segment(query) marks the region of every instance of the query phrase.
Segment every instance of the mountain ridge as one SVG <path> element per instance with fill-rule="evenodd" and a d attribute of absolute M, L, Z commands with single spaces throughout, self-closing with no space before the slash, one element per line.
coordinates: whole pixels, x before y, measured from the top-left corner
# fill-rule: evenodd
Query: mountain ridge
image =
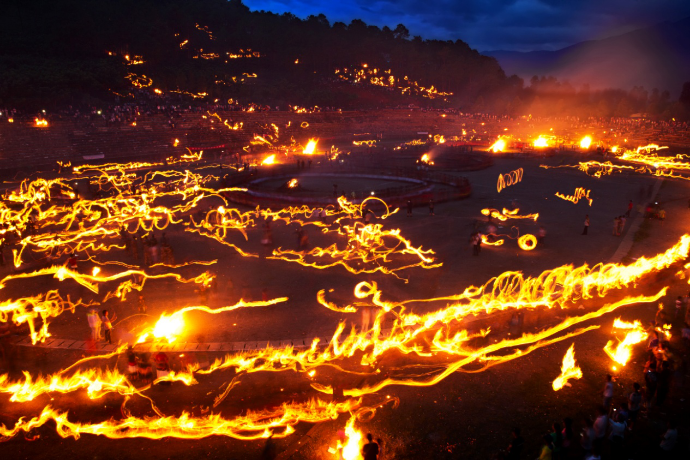
<path fill-rule="evenodd" d="M 500 50 L 486 51 L 482 53 L 496 58 L 506 74 L 515 74 L 523 78 L 528 79 L 535 75 L 551 75 L 575 85 L 589 84 L 592 89 L 615 88 L 629 89 L 636 86 L 643 86 L 648 89 L 657 88 L 661 90 L 667 90 L 676 95 L 680 92 L 683 82 L 690 78 L 690 16 L 676 21 L 667 21 L 645 28 L 638 29 L 608 38 L 580 42 L 561 49 L 552 51 L 542 50 L 526 52 Z"/>

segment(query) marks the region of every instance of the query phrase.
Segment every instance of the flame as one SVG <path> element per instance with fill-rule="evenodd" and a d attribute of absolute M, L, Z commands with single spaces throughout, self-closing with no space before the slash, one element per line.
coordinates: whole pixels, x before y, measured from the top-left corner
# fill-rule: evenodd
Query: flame
<path fill-rule="evenodd" d="M 615 346 L 613 341 L 609 341 L 603 349 L 609 357 L 618 364 L 625 366 L 631 357 L 631 350 L 633 345 L 640 343 L 646 340 L 648 336 L 640 321 L 636 320 L 632 323 L 623 321 L 618 318 L 613 323 L 613 329 L 619 329 L 628 330 L 624 339 Z"/>
<path fill-rule="evenodd" d="M 270 165 L 275 164 L 276 156 L 277 155 L 273 154 L 265 158 L 262 162 L 263 165 Z"/>
<path fill-rule="evenodd" d="M 485 208 L 480 211 L 485 216 L 490 216 L 497 219 L 501 221 L 505 221 L 509 219 L 530 219 L 536 222 L 539 216 L 538 213 L 523 215 L 518 215 L 519 207 L 511 211 L 505 208 L 503 208 L 502 212 L 492 208 Z"/>
<path fill-rule="evenodd" d="M 354 424 L 356 417 L 352 416 L 348 421 L 345 427 L 345 436 L 347 440 L 344 445 L 339 440 L 336 452 L 341 451 L 341 458 L 344 460 L 362 460 L 361 451 L 363 444 L 363 436 L 361 432 L 354 427 Z"/>
<path fill-rule="evenodd" d="M 613 146 L 611 147 L 611 151 L 612 153 L 616 153 L 618 152 L 618 148 L 620 147 L 617 146 Z"/>
<path fill-rule="evenodd" d="M 316 298 L 323 307 L 344 313 L 354 313 L 364 306 L 375 310 L 373 324 L 365 330 L 346 330 L 346 321 L 341 322 L 325 344 L 316 338 L 304 350 L 288 345 L 229 354 L 201 370 L 195 365 L 162 378 L 192 386 L 196 378 L 229 368 L 244 379 L 251 373 L 293 371 L 311 375 L 320 366 L 368 377 L 364 385 L 343 389 L 345 397 L 367 396 L 391 385 L 430 386 L 457 372 L 479 372 L 599 327 L 580 325 L 634 303 L 657 301 L 667 289 L 650 296 L 629 296 L 518 337 L 494 337 L 490 329 L 470 333 L 463 324 L 470 315 L 491 315 L 514 310 L 552 309 L 568 311 L 575 301 L 605 296 L 614 290 L 642 284 L 645 277 L 685 260 L 690 249 L 690 236 L 684 235 L 676 245 L 649 259 L 641 258 L 629 265 L 609 264 L 558 267 L 529 278 L 518 272 L 504 272 L 480 287 L 471 286 L 453 295 L 441 298 L 388 300 L 374 282 L 357 283 L 351 304 L 336 305 L 324 289 Z M 320 208 L 300 207 L 241 211 L 230 206 L 222 194 L 232 189 L 213 190 L 208 183 L 219 178 L 186 171 L 152 171 L 145 174 L 129 171 L 122 165 L 107 171 L 97 167 L 81 171 L 80 180 L 112 192 L 107 197 L 89 201 L 75 198 L 69 182 L 64 179 L 24 181 L 17 189 L 6 192 L 0 213 L 7 228 L 15 228 L 24 235 L 18 240 L 15 261 L 22 261 L 22 251 L 62 256 L 76 249 L 101 266 L 119 261 L 97 262 L 93 255 L 123 246 L 110 239 L 136 231 L 154 232 L 174 223 L 227 245 L 226 234 L 232 230 L 245 236 L 259 218 L 301 225 L 313 225 L 335 240 L 331 246 L 296 252 L 283 251 L 284 259 L 321 269 L 341 265 L 353 273 L 398 273 L 411 267 L 434 268 L 440 265 L 432 250 L 416 247 L 397 230 L 362 222 L 363 211 L 373 204 L 385 209 L 380 221 L 395 213 L 381 200 L 353 204 L 342 198 L 324 210 L 332 222 L 328 225 L 313 218 Z M 157 439 L 165 437 L 198 438 L 214 435 L 251 439 L 290 435 L 298 422 L 320 423 L 356 409 L 361 402 L 351 399 L 341 403 L 312 402 L 288 404 L 227 419 L 217 415 L 196 416 L 189 413 L 167 417 L 154 410 L 159 416 L 135 417 L 125 413 L 120 420 L 77 422 L 47 406 L 39 416 L 22 418 L 12 427 L 0 426 L 0 435 L 10 437 L 51 422 L 62 437 L 96 434 L 111 438 L 142 437 Z M 53 392 L 86 391 L 90 399 L 109 393 L 144 396 L 150 387 L 136 388 L 115 371 L 95 369 L 68 370 L 122 354 L 124 346 L 111 354 L 86 358 L 54 375 L 34 377 L 29 374 L 17 382 L 0 375 L 0 390 L 19 403 Z M 62 265 L 29 272 L 7 274 L 0 284 L 19 283 L 28 278 L 51 275 L 65 282 L 74 281 L 98 294 L 107 281 L 120 284 L 103 299 L 122 298 L 134 289 L 141 289 L 145 280 L 172 278 L 179 282 L 208 286 L 213 276 L 207 273 L 187 279 L 178 274 L 132 268 L 114 274 L 80 273 Z M 53 294 L 0 302 L 0 321 L 29 325 L 34 341 L 48 336 L 48 320 L 85 305 Z M 136 339 L 155 337 L 158 328 L 160 340 L 182 341 L 190 326 L 184 322 L 187 311 L 201 311 L 211 314 L 249 306 L 261 307 L 288 299 L 282 298 L 267 302 L 245 303 L 214 309 L 194 305 L 161 315 L 155 323 L 135 335 Z M 402 354 L 414 362 L 401 368 L 387 367 L 386 357 Z M 193 212 L 210 196 L 214 206 L 200 218 Z M 25 232 L 29 213 L 36 215 L 37 234 Z M 314 390 L 333 394 L 333 389 L 310 379 Z M 230 382 L 213 403 L 218 405 L 237 382 Z M 345 366 L 346 359 L 356 359 L 364 368 L 353 370 Z M 434 371 L 420 373 L 418 367 L 440 362 Z M 502 211 L 506 218 L 517 218 L 517 211 Z M 70 198 L 64 205 L 55 197 Z M 160 266 L 175 267 L 172 262 Z"/>
<path fill-rule="evenodd" d="M 537 139 L 533 141 L 533 146 L 536 148 L 542 148 L 549 147 L 549 144 L 548 139 L 540 135 Z"/>
<path fill-rule="evenodd" d="M 528 251 L 535 249 L 537 244 L 537 240 L 535 236 L 531 234 L 526 234 L 518 237 L 518 244 L 521 249 Z"/>
<path fill-rule="evenodd" d="M 505 188 L 509 186 L 514 185 L 522 181 L 523 173 L 523 168 L 519 168 L 506 174 L 500 174 L 498 178 L 497 185 L 497 190 L 499 193 Z"/>
<path fill-rule="evenodd" d="M 180 142 L 179 139 L 176 138 L 174 141 L 173 146 L 176 147 L 178 146 Z"/>
<path fill-rule="evenodd" d="M 581 370 L 575 361 L 574 352 L 574 342 L 569 348 L 564 356 L 560 375 L 553 381 L 552 386 L 554 391 L 558 391 L 566 385 L 570 385 L 568 382 L 569 379 L 580 379 L 583 375 Z"/>
<path fill-rule="evenodd" d="M 307 145 L 302 152 L 303 154 L 312 155 L 316 152 L 315 151 L 317 145 L 318 139 L 310 139 Z"/>
<path fill-rule="evenodd" d="M 494 153 L 503 152 L 506 146 L 506 142 L 503 138 L 499 138 L 489 149 L 489 151 Z"/>
<path fill-rule="evenodd" d="M 504 239 L 498 239 L 492 242 L 488 240 L 488 236 L 482 234 L 481 236 L 481 240 L 483 244 L 491 246 L 500 246 L 504 244 Z"/>
<path fill-rule="evenodd" d="M 247 411 L 245 415 L 230 420 L 214 414 L 197 418 L 185 411 L 179 416 L 138 417 L 128 416 L 119 420 L 113 419 L 97 423 L 86 423 L 70 421 L 67 412 L 60 412 L 47 405 L 40 415 L 31 419 L 20 419 L 11 429 L 0 424 L 0 435 L 9 438 L 42 426 L 51 421 L 56 424 L 56 431 L 61 437 L 78 439 L 83 434 L 101 435 L 111 439 L 141 438 L 156 439 L 170 438 L 189 439 L 199 439 L 214 435 L 224 436 L 242 440 L 264 439 L 272 436 L 280 438 L 295 433 L 293 426 L 302 421 L 309 423 L 319 423 L 334 419 L 340 414 L 357 408 L 358 402 L 351 400 L 341 403 L 326 402 L 317 399 L 302 403 L 286 403 L 275 409 L 259 411 Z"/>
<path fill-rule="evenodd" d="M 585 149 L 589 149 L 589 146 L 590 148 L 592 142 L 592 138 L 589 136 L 584 136 L 580 142 L 580 148 Z"/>
<path fill-rule="evenodd" d="M 38 127 L 48 127 L 48 121 L 45 119 L 35 118 L 35 126 Z"/>
<path fill-rule="evenodd" d="M 340 324 L 327 348 L 317 350 L 318 338 L 306 351 L 297 351 L 291 346 L 280 349 L 268 348 L 247 354 L 229 355 L 197 373 L 208 374 L 221 369 L 235 368 L 237 373 L 300 368 L 306 372 L 339 358 L 361 354 L 363 364 L 372 364 L 387 350 L 396 350 L 421 358 L 441 353 L 454 357 L 442 372 L 431 376 L 414 377 L 392 374 L 380 382 L 359 388 L 345 389 L 345 396 L 359 396 L 376 392 L 389 385 L 430 386 L 459 370 L 475 372 L 522 356 L 537 349 L 598 327 L 592 326 L 561 335 L 557 335 L 572 327 L 634 303 L 655 301 L 666 293 L 666 288 L 653 296 L 628 297 L 580 316 L 567 318 L 559 324 L 540 331 L 474 348 L 467 346 L 468 340 L 490 333 L 468 334 L 464 328 L 455 333 L 449 328 L 461 327 L 462 318 L 481 312 L 489 313 L 510 308 L 564 307 L 568 302 L 597 295 L 604 296 L 611 290 L 637 283 L 641 277 L 686 259 L 690 248 L 690 236 L 685 234 L 674 247 L 650 259 L 641 258 L 631 265 L 610 264 L 575 268 L 569 265 L 545 272 L 534 278 L 524 278 L 518 273 L 507 272 L 480 288 L 469 288 L 460 294 L 446 298 L 389 302 L 383 300 L 375 284 L 360 283 L 355 292 L 357 298 L 371 297 L 371 302 L 383 312 L 376 315 L 373 330 L 359 333 L 354 330 L 346 337 L 341 337 L 345 324 Z M 273 419 L 280 418 L 280 423 L 256 426 L 263 418 L 248 414 L 251 429 L 241 430 L 225 419 L 214 419 L 214 431 L 208 429 L 207 418 L 183 415 L 185 422 L 182 429 L 179 418 L 170 417 L 144 418 L 129 417 L 118 422 L 111 421 L 94 424 L 77 424 L 67 421 L 67 416 L 46 407 L 41 417 L 17 422 L 14 428 L 0 427 L 0 435 L 11 437 L 52 420 L 58 425 L 58 433 L 64 436 L 77 436 L 82 433 L 99 434 L 110 437 L 172 437 L 199 438 L 215 434 L 251 439 L 268 436 L 277 427 L 289 427 L 301 420 L 311 422 L 324 421 L 326 413 L 332 418 L 353 408 L 351 400 L 346 406 L 324 408 L 323 403 L 315 410 L 300 406 L 298 412 L 293 405 L 283 406 L 279 413 L 271 412 Z M 413 302 L 447 301 L 452 299 L 453 303 L 439 310 L 420 316 L 401 308 Z M 386 333 L 382 332 L 383 314 L 394 309 L 396 313 L 392 329 Z M 429 347 L 421 348 L 426 332 L 434 335 Z M 318 391 L 331 392 L 329 388 L 312 383 Z M 464 368 L 474 362 L 480 367 L 471 369 Z M 287 429 L 278 435 L 289 435 L 292 431 Z M 287 419 L 281 416 L 288 412 L 293 415 Z"/>
<path fill-rule="evenodd" d="M 433 165 L 434 163 L 430 158 L 428 154 L 424 153 L 426 154 L 423 154 L 420 160 L 423 163 L 429 165 Z"/>
<path fill-rule="evenodd" d="M 590 207 L 593 201 L 589 196 L 591 190 L 586 190 L 581 187 L 575 189 L 574 195 L 564 195 L 559 192 L 556 192 L 555 195 L 560 198 L 567 201 L 571 201 L 572 203 L 577 204 L 580 199 L 586 199 Z"/>
<path fill-rule="evenodd" d="M 290 180 L 287 185 L 288 188 L 293 188 L 297 187 L 298 183 L 298 180 L 294 178 Z"/>
<path fill-rule="evenodd" d="M 268 306 L 287 301 L 285 297 L 264 301 L 248 302 L 240 300 L 237 304 L 216 309 L 212 309 L 206 306 L 191 306 L 185 307 L 169 315 L 163 312 L 153 328 L 145 330 L 137 339 L 137 343 L 142 343 L 148 339 L 150 335 L 159 340 L 164 339 L 169 343 L 174 342 L 183 333 L 185 324 L 183 316 L 185 312 L 194 311 L 202 311 L 209 314 L 217 314 L 236 310 L 241 308 L 260 307 Z"/>
<path fill-rule="evenodd" d="M 380 272 L 397 276 L 395 272 L 414 267 L 420 267 L 428 269 L 439 267 L 441 263 L 435 263 L 434 250 L 425 250 L 420 247 L 416 249 L 410 241 L 400 235 L 400 229 L 384 230 L 382 224 L 365 224 L 357 220 L 353 225 L 342 225 L 336 230 L 338 234 L 347 238 L 346 249 L 339 249 L 335 243 L 325 248 L 319 247 L 306 251 L 285 250 L 281 248 L 274 250 L 272 256 L 268 259 L 278 259 L 320 269 L 325 269 L 340 265 L 353 274 Z M 345 209 L 350 216 L 361 219 L 367 203 L 378 201 L 386 206 L 386 212 L 381 218 L 383 219 L 392 214 L 383 200 L 375 197 L 366 198 L 359 206 L 352 205 L 344 197 L 340 197 L 338 201 L 341 207 Z M 399 256 L 400 260 L 395 267 L 393 256 Z"/>

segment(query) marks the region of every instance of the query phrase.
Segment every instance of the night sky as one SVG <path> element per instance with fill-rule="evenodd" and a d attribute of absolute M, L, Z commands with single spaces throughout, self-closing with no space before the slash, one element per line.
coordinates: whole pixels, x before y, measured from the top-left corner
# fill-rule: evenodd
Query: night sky
<path fill-rule="evenodd" d="M 290 12 L 301 18 L 321 13 L 325 14 L 331 23 L 338 21 L 348 23 L 353 19 L 361 19 L 371 25 L 395 27 L 400 22 L 410 30 L 411 35 L 447 40 L 461 39 L 480 51 L 497 50 L 554 50 L 585 40 L 603 38 L 669 20 L 677 20 L 690 16 L 690 1 L 684 0 L 438 0 L 243 0 L 251 10 L 263 10 L 279 13 Z"/>

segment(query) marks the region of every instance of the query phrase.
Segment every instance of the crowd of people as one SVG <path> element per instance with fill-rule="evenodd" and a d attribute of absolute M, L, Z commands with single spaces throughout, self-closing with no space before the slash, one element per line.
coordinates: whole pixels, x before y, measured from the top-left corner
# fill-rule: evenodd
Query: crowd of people
<path fill-rule="evenodd" d="M 678 419 L 668 413 L 674 411 L 669 402 L 669 394 L 672 388 L 681 386 L 690 345 L 690 293 L 686 296 L 677 298 L 675 305 L 659 309 L 654 321 L 649 326 L 646 359 L 639 381 L 635 381 L 626 388 L 618 384 L 616 377 L 609 374 L 605 376 L 602 394 L 602 402 L 596 409 L 596 415 L 583 417 L 579 420 L 569 417 L 551 424 L 550 430 L 542 436 L 538 460 L 565 460 L 576 459 L 597 460 L 603 459 L 622 460 L 631 458 L 642 451 L 649 458 L 687 458 L 690 453 L 680 440 L 678 430 Z M 529 458 L 524 451 L 525 441 L 519 428 L 514 428 L 509 446 L 495 455 L 495 460 Z M 672 346 L 668 324 L 679 325 L 683 323 L 681 340 Z"/>

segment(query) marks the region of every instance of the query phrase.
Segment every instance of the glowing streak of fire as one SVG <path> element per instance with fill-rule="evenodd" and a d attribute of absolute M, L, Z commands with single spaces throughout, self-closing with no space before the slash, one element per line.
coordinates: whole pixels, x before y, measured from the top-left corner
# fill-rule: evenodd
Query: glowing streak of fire
<path fill-rule="evenodd" d="M 77 439 L 84 434 L 100 435 L 112 439 L 140 438 L 159 439 L 168 438 L 199 439 L 215 435 L 244 440 L 264 439 L 273 436 L 278 438 L 288 436 L 295 431 L 293 426 L 300 422 L 318 423 L 336 419 L 340 414 L 353 410 L 359 405 L 359 401 L 349 400 L 341 403 L 327 402 L 317 399 L 302 403 L 286 403 L 276 409 L 260 411 L 249 411 L 244 415 L 231 419 L 226 419 L 219 415 L 212 415 L 197 417 L 185 412 L 178 416 L 140 418 L 131 416 L 118 420 L 111 420 L 95 423 L 85 423 L 70 421 L 67 412 L 59 412 L 49 406 L 45 407 L 39 416 L 29 419 L 21 419 L 12 427 L 0 426 L 0 435 L 9 438 L 42 426 L 51 421 L 55 422 L 57 433 L 64 438 L 72 437 Z"/>
<path fill-rule="evenodd" d="M 518 237 L 518 246 L 522 249 L 528 251 L 535 249 L 537 244 L 537 240 L 535 236 L 531 234 L 526 234 Z"/>
<path fill-rule="evenodd" d="M 33 344 L 46 339 L 50 334 L 48 331 L 49 319 L 60 315 L 65 311 L 75 311 L 76 307 L 81 306 L 89 307 L 91 303 L 82 303 L 81 300 L 74 302 L 70 301 L 69 297 L 65 300 L 59 295 L 57 290 L 53 290 L 43 294 L 32 297 L 20 298 L 16 300 L 7 300 L 0 303 L 0 323 L 4 323 L 10 320 L 17 325 L 28 324 L 30 331 L 30 336 Z M 37 323 L 39 319 L 41 323 L 39 328 Z"/>
<path fill-rule="evenodd" d="M 569 379 L 578 379 L 582 378 L 582 371 L 576 363 L 574 353 L 574 342 L 569 348 L 564 356 L 560 375 L 553 381 L 552 386 L 554 391 L 558 391 L 566 385 L 570 385 L 568 382 Z"/>
<path fill-rule="evenodd" d="M 116 280 L 135 275 L 145 279 L 153 279 L 172 278 L 181 283 L 185 283 L 208 284 L 214 277 L 208 273 L 204 273 L 192 279 L 186 279 L 177 273 L 148 274 L 141 270 L 129 270 L 108 276 L 81 274 L 64 266 L 54 266 L 27 273 L 23 273 L 12 275 L 8 275 L 0 281 L 0 289 L 5 287 L 6 283 L 11 280 L 30 278 L 39 276 L 52 275 L 61 281 L 67 279 L 71 279 L 95 293 L 100 292 L 97 283 L 102 283 Z"/>
<path fill-rule="evenodd" d="M 519 357 L 539 347 L 563 339 L 554 335 L 582 322 L 597 318 L 620 307 L 637 302 L 655 301 L 666 293 L 665 289 L 651 297 L 629 297 L 579 317 L 571 317 L 554 327 L 514 339 L 506 340 L 478 349 L 468 349 L 465 344 L 470 337 L 465 330 L 456 335 L 445 334 L 442 325 L 482 311 L 503 310 L 510 307 L 535 308 L 540 305 L 552 307 L 581 297 L 588 298 L 595 293 L 603 297 L 611 289 L 624 287 L 651 272 L 662 269 L 687 257 L 690 237 L 685 235 L 677 245 L 651 259 L 642 258 L 630 265 L 607 264 L 590 269 L 586 266 L 574 269 L 568 265 L 545 273 L 536 278 L 529 278 L 519 282 L 506 282 L 500 277 L 492 283 L 503 288 L 497 290 L 488 285 L 481 289 L 470 288 L 460 295 L 451 297 L 456 302 L 465 298 L 471 303 L 457 304 L 421 317 L 400 311 L 396 321 L 401 326 L 395 326 L 388 335 L 381 337 L 382 316 L 378 314 L 372 332 L 362 336 L 354 331 L 347 337 L 340 338 L 345 324 L 340 325 L 327 349 L 319 353 L 316 348 L 318 340 L 314 341 L 309 350 L 296 353 L 292 347 L 278 350 L 268 348 L 249 355 L 229 356 L 224 360 L 218 360 L 209 368 L 198 373 L 210 373 L 222 368 L 235 367 L 240 371 L 278 370 L 276 364 L 283 368 L 312 368 L 340 357 L 351 356 L 359 350 L 368 350 L 362 360 L 367 363 L 387 350 L 396 349 L 421 356 L 429 355 L 411 343 L 427 331 L 436 329 L 432 351 L 457 354 L 461 359 L 448 366 L 444 372 L 426 380 L 391 377 L 374 386 L 351 390 L 346 390 L 346 394 L 367 394 L 392 384 L 424 386 L 432 384 L 474 362 L 484 363 L 484 368 Z M 371 295 L 375 305 L 396 306 L 381 300 L 379 291 L 372 285 L 368 287 L 360 283 L 356 292 L 358 298 Z M 529 344 L 528 349 L 504 356 L 492 354 L 501 350 Z M 566 334 L 566 337 L 573 336 L 596 326 Z M 18 432 L 4 429 L 3 434 L 11 436 Z M 204 429 L 196 431 L 196 437 L 203 437 Z M 517 275 L 509 273 L 502 275 L 509 279 Z M 314 386 L 322 392 L 329 388 Z M 396 304 L 401 306 L 412 301 Z M 556 273 L 558 281 L 552 278 Z"/>
<path fill-rule="evenodd" d="M 497 185 L 497 190 L 499 193 L 505 188 L 518 183 L 521 182 L 523 175 L 523 168 L 519 168 L 506 174 L 500 174 L 498 178 Z"/>
<path fill-rule="evenodd" d="M 613 341 L 609 341 L 604 348 L 607 355 L 614 361 L 625 366 L 631 357 L 631 350 L 633 345 L 640 343 L 646 340 L 648 335 L 638 320 L 631 323 L 623 321 L 618 318 L 613 323 L 613 329 L 618 329 L 627 330 L 625 338 L 615 346 Z"/>
<path fill-rule="evenodd" d="M 553 343 L 553 340 L 546 340 L 552 336 L 582 322 L 601 316 L 623 306 L 641 302 L 652 302 L 657 300 L 666 293 L 665 289 L 654 296 L 629 297 L 616 303 L 607 305 L 591 313 L 578 317 L 572 317 L 568 318 L 556 326 L 548 328 L 533 334 L 526 334 L 516 339 L 505 339 L 493 344 L 477 349 L 468 349 L 463 345 L 468 339 L 467 334 L 458 334 L 448 339 L 440 338 L 440 330 L 434 340 L 436 350 L 457 355 L 462 358 L 447 365 L 443 371 L 426 380 L 420 380 L 413 378 L 397 377 L 389 377 L 373 385 L 343 390 L 346 396 L 357 397 L 378 392 L 384 388 L 393 385 L 416 386 L 425 387 L 434 385 L 452 374 L 477 361 L 491 360 L 493 365 L 499 362 L 504 362 L 525 355 L 519 350 L 515 353 L 504 357 L 491 355 L 502 350 L 532 344 L 538 347 Z M 332 393 L 332 388 L 311 384 L 315 389 L 327 393 Z M 580 329 L 572 334 L 578 334 L 586 331 Z"/>
<path fill-rule="evenodd" d="M 391 230 L 384 230 L 382 224 L 363 224 L 358 222 L 353 225 L 344 225 L 338 232 L 342 235 L 347 237 L 347 248 L 343 250 L 338 248 L 336 244 L 324 248 L 318 247 L 308 251 L 299 251 L 276 249 L 270 258 L 299 263 L 300 265 L 323 269 L 340 265 L 350 272 L 355 274 L 380 272 L 390 274 L 412 267 L 433 268 L 440 267 L 441 263 L 434 263 L 433 251 L 413 247 L 410 241 L 401 236 L 399 229 Z M 388 263 L 394 254 L 401 256 L 413 256 L 413 260 L 408 262 L 403 258 L 401 266 L 393 267 Z M 310 262 L 307 258 L 315 260 Z"/>
<path fill-rule="evenodd" d="M 218 314 L 243 308 L 264 307 L 287 301 L 289 298 L 283 297 L 265 301 L 247 302 L 240 300 L 237 304 L 216 309 L 212 309 L 206 306 L 191 306 L 185 307 L 169 315 L 163 313 L 153 327 L 143 332 L 136 341 L 142 344 L 151 334 L 157 339 L 165 339 L 169 342 L 173 342 L 184 331 L 184 321 L 183 317 L 184 313 L 194 311 L 199 311 L 211 314 Z"/>
<path fill-rule="evenodd" d="M 481 239 L 482 243 L 483 244 L 491 246 L 500 246 L 504 244 L 505 240 L 503 239 L 497 239 L 493 241 L 489 241 L 487 235 L 481 235 Z"/>
<path fill-rule="evenodd" d="M 502 212 L 496 209 L 490 208 L 485 208 L 480 211 L 485 216 L 490 216 L 497 219 L 501 221 L 505 221 L 509 219 L 528 219 L 533 220 L 536 222 L 539 216 L 538 213 L 523 215 L 518 215 L 519 207 L 511 211 L 505 208 L 503 208 Z"/>
<path fill-rule="evenodd" d="M 586 190 L 581 187 L 575 189 L 574 195 L 565 195 L 558 192 L 555 193 L 556 196 L 564 200 L 569 201 L 577 205 L 580 199 L 584 199 L 588 201 L 590 207 L 593 201 L 594 200 L 589 197 L 591 190 Z"/>

